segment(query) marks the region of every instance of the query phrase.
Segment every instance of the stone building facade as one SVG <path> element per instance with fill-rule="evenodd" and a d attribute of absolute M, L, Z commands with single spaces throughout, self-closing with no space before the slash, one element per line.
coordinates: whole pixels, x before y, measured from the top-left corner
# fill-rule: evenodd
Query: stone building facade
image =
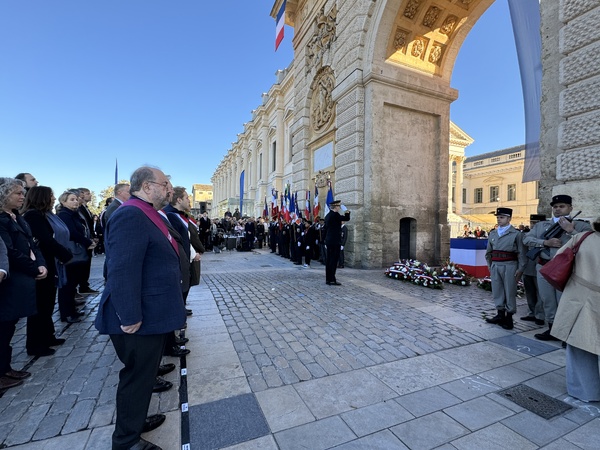
<path fill-rule="evenodd" d="M 239 177 L 244 170 L 244 198 L 260 204 L 273 187 L 281 192 L 284 183 L 290 182 L 294 191 L 314 190 L 314 184 L 330 178 L 336 195 L 352 210 L 351 240 L 346 247 L 347 263 L 360 267 L 382 267 L 401 257 L 413 257 L 436 264 L 448 257 L 450 232 L 448 224 L 450 175 L 449 167 L 450 105 L 459 94 L 450 85 L 454 61 L 470 29 L 494 0 L 287 0 L 286 23 L 294 28 L 294 62 L 284 71 L 278 72 L 278 79 L 213 175 L 216 204 L 240 194 Z M 540 183 L 540 205 L 547 204 L 554 192 L 569 193 L 586 205 L 586 217 L 600 215 L 599 191 L 600 169 L 597 156 L 600 151 L 600 85 L 598 79 L 600 38 L 598 32 L 600 6 L 596 0 L 563 0 L 541 2 L 543 67 L 541 148 L 543 173 Z M 274 17 L 283 0 L 276 0 L 271 13 Z M 283 146 L 283 157 L 276 156 Z"/>

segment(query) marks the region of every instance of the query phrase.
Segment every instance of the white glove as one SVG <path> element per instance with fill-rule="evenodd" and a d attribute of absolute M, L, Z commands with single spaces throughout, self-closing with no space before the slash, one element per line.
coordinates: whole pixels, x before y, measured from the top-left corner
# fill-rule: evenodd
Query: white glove
<path fill-rule="evenodd" d="M 308 246 L 306 246 L 306 250 L 309 250 L 311 248 Z"/>
<path fill-rule="evenodd" d="M 341 246 L 341 250 L 344 250 L 344 246 Z"/>
<path fill-rule="evenodd" d="M 299 248 L 301 246 L 301 242 L 298 242 L 297 246 L 298 245 Z"/>

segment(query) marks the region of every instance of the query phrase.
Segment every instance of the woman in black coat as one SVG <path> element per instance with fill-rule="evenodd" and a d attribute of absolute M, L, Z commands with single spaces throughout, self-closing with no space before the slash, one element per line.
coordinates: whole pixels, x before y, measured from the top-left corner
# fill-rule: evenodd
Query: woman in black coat
<path fill-rule="evenodd" d="M 59 218 L 63 221 L 69 230 L 70 236 L 70 240 L 77 244 L 83 249 L 91 250 L 95 247 L 94 243 L 89 237 L 85 222 L 78 212 L 79 203 L 77 195 L 69 190 L 60 195 L 59 200 L 61 207 L 57 214 Z M 58 299 L 61 321 L 72 323 L 79 322 L 83 313 L 77 311 L 75 300 L 76 288 L 81 276 L 85 263 L 81 262 L 74 262 L 66 266 L 66 273 L 67 277 L 66 284 L 58 289 Z"/>
<path fill-rule="evenodd" d="M 56 240 L 57 236 L 49 220 L 48 215 L 53 214 L 51 210 L 56 199 L 51 188 L 44 186 L 34 186 L 28 191 L 23 209 L 23 218 L 27 221 L 47 264 L 48 276 L 44 279 L 36 282 L 36 299 L 37 313 L 28 317 L 27 322 L 27 332 L 26 347 L 29 355 L 42 356 L 48 356 L 54 354 L 55 350 L 49 347 L 63 344 L 66 340 L 56 338 L 52 315 L 54 310 L 58 279 L 57 260 L 61 264 L 68 262 L 74 255 L 63 245 Z M 68 232 L 65 225 L 64 238 L 68 239 Z"/>
<path fill-rule="evenodd" d="M 44 258 L 33 240 L 28 224 L 18 213 L 24 201 L 25 189 L 22 181 L 11 178 L 0 178 L 0 237 L 6 245 L 10 271 L 8 276 L 0 285 L 0 389 L 5 389 L 22 384 L 23 380 L 31 375 L 29 372 L 16 370 L 11 368 L 12 348 L 10 344 L 15 332 L 17 323 L 20 318 L 29 316 L 36 312 L 36 280 L 44 279 L 47 275 Z"/>

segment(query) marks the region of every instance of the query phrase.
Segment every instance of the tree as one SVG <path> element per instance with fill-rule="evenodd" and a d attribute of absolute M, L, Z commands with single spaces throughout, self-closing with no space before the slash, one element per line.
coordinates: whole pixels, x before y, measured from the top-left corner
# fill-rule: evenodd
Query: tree
<path fill-rule="evenodd" d="M 95 206 L 97 204 L 100 212 L 103 209 L 107 198 L 112 197 L 114 197 L 114 185 L 111 185 L 106 188 L 100 192 L 100 196 L 98 204 L 94 201 Z M 121 180 L 120 179 L 119 184 L 129 184 L 129 180 Z"/>

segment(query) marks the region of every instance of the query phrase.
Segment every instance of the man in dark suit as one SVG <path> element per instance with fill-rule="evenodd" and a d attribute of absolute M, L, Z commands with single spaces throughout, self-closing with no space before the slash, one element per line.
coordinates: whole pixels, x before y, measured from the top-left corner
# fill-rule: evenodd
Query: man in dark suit
<path fill-rule="evenodd" d="M 102 221 L 102 225 L 105 230 L 106 224 L 111 215 L 126 201 L 130 199 L 130 185 L 122 183 L 119 183 L 114 186 L 114 199 L 107 208 L 101 216 Z"/>
<path fill-rule="evenodd" d="M 345 213 L 342 217 L 341 213 L 342 209 L 341 202 L 334 200 L 329 205 L 330 210 L 325 219 L 325 237 L 324 239 L 326 247 L 326 285 L 342 285 L 336 279 L 336 271 L 339 259 L 341 247 L 341 232 L 342 222 L 348 222 L 350 219 L 350 211 L 345 210 Z"/>
<path fill-rule="evenodd" d="M 87 205 L 91 200 L 91 191 L 87 188 L 78 188 L 80 205 L 78 209 L 79 215 L 84 219 L 88 233 L 89 233 L 88 237 L 97 243 L 98 241 L 94 229 L 94 219 L 92 214 Z M 90 275 L 92 250 L 88 250 L 89 258 L 82 266 L 81 277 L 79 284 L 79 294 L 97 294 L 99 291 L 92 289 L 89 284 L 89 279 Z"/>
<path fill-rule="evenodd" d="M 180 287 L 181 275 L 179 249 L 176 242 L 158 212 L 166 204 L 171 193 L 169 180 L 162 171 L 149 167 L 141 167 L 134 172 L 131 178 L 131 188 L 132 198 L 115 211 L 107 225 L 106 236 L 108 277 L 99 307 L 95 324 L 100 333 L 109 335 L 119 359 L 124 365 L 120 372 L 116 401 L 116 422 L 112 440 L 112 450 L 161 450 L 159 447 L 140 438 L 144 425 L 166 336 L 185 324 L 186 314 Z"/>

